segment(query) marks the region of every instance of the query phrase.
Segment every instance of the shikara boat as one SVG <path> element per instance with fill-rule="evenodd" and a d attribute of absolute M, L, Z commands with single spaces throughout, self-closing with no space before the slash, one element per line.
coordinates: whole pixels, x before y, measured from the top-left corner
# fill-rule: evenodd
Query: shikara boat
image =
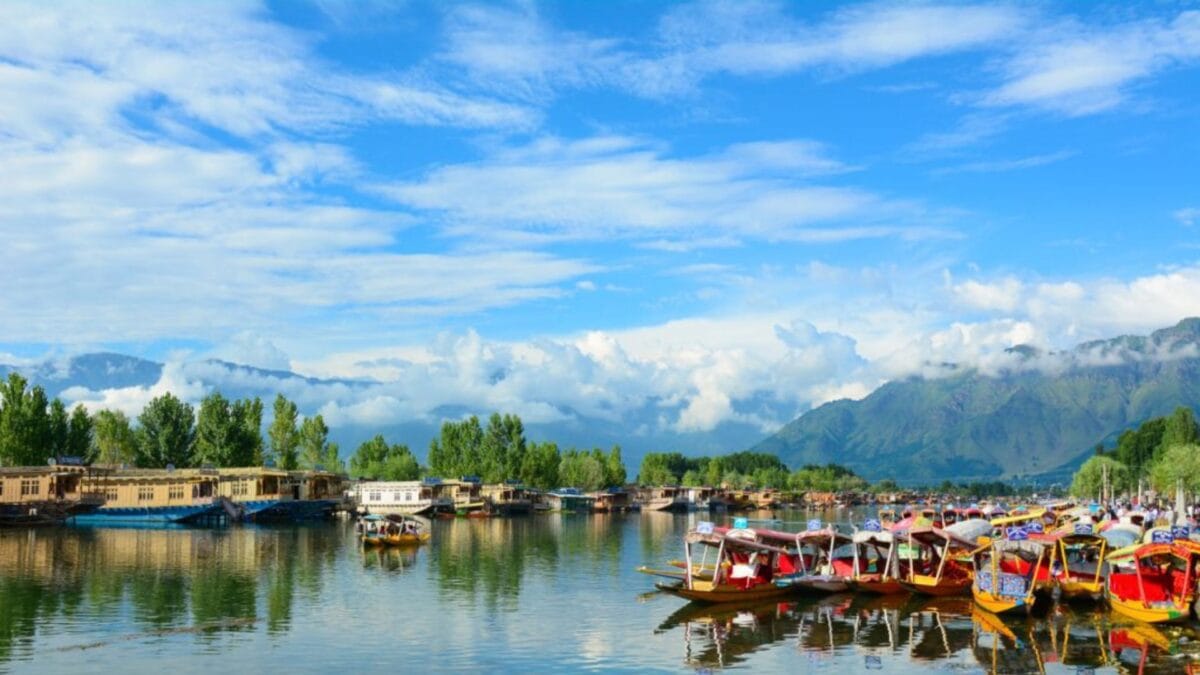
<path fill-rule="evenodd" d="M 974 575 L 971 590 L 975 602 L 990 613 L 997 614 L 1019 610 L 1029 612 L 1034 608 L 1035 601 L 1048 599 L 1053 583 L 1051 568 L 1056 542 L 1030 539 L 1026 536 L 1017 538 L 999 539 L 976 551 L 973 557 Z"/>
<path fill-rule="evenodd" d="M 894 534 L 881 528 L 882 523 L 869 521 L 863 529 L 851 536 L 855 547 L 856 560 L 854 565 L 855 571 L 852 581 L 853 588 L 859 591 L 876 594 L 893 594 L 907 592 L 899 580 L 903 574 L 898 554 Z"/>
<path fill-rule="evenodd" d="M 1056 584 L 1064 598 L 1098 600 L 1103 598 L 1107 571 L 1105 557 L 1109 550 L 1108 539 L 1094 532 L 1094 527 L 1089 523 L 1076 522 L 1071 531 L 1060 536 L 1055 545 L 1053 566 Z"/>
<path fill-rule="evenodd" d="M 962 558 L 970 554 L 977 548 L 976 543 L 941 529 L 933 527 L 914 527 L 901 534 L 897 534 L 899 559 L 907 568 L 907 574 L 899 580 L 903 588 L 918 594 L 939 596 L 967 594 L 971 585 L 971 568 L 969 562 L 963 562 Z"/>
<path fill-rule="evenodd" d="M 1186 540 L 1170 541 L 1170 532 L 1153 542 L 1136 545 L 1111 552 L 1107 558 L 1109 569 L 1106 587 L 1106 595 L 1112 608 L 1124 615 L 1149 623 L 1185 621 L 1191 616 L 1196 596 L 1197 570 L 1200 566 L 1200 544 Z"/>
<path fill-rule="evenodd" d="M 426 521 L 414 516 L 400 514 L 385 516 L 371 514 L 360 517 L 357 527 L 363 546 L 409 546 L 418 545 L 429 541 L 431 535 Z"/>
<path fill-rule="evenodd" d="M 809 523 L 809 530 L 794 535 L 797 548 L 800 567 L 797 573 L 776 582 L 781 585 L 792 585 L 805 590 L 829 593 L 843 592 L 849 589 L 856 573 L 858 556 L 851 537 L 838 531 L 831 525 L 822 527 L 819 523 Z"/>
<path fill-rule="evenodd" d="M 711 603 L 742 602 L 771 599 L 788 595 L 794 592 L 793 587 L 776 585 L 775 580 L 794 572 L 795 555 L 787 549 L 760 541 L 756 533 L 748 529 L 718 530 L 709 523 L 702 523 L 685 536 L 685 558 L 682 569 L 660 570 L 643 567 L 638 568 L 639 572 L 673 579 L 671 583 L 657 583 L 656 587 L 663 591 L 694 601 Z M 703 554 L 698 562 L 693 555 L 693 546 L 699 546 Z"/>

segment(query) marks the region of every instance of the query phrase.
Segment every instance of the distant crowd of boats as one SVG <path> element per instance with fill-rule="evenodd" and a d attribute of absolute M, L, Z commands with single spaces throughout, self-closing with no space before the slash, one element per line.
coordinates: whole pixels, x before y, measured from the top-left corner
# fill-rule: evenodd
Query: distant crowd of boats
<path fill-rule="evenodd" d="M 929 596 L 971 595 L 977 605 L 991 613 L 1032 612 L 1057 600 L 1106 602 L 1116 611 L 1144 622 L 1171 622 L 1196 618 L 1200 593 L 1200 540 L 1192 526 L 1155 519 L 1155 512 L 1131 511 L 1120 515 L 1096 507 L 1062 503 L 1005 509 L 987 504 L 966 508 L 908 510 L 897 519 L 895 509 L 882 509 L 877 517 L 849 530 L 816 520 L 806 521 L 798 532 L 779 529 L 787 523 L 736 518 L 730 527 L 702 521 L 684 537 L 684 557 L 658 569 L 642 567 L 639 571 L 671 580 L 656 584 L 662 590 L 690 600 L 711 603 L 764 600 L 798 592 L 829 593 L 852 591 L 874 594 L 912 593 Z"/>

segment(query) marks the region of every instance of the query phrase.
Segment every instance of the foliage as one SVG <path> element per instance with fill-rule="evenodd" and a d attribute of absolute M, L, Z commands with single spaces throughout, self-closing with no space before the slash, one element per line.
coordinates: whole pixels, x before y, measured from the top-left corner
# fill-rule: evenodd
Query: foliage
<path fill-rule="evenodd" d="M 299 467 L 306 470 L 312 470 L 319 467 L 329 471 L 336 471 L 341 462 L 337 452 L 337 445 L 328 442 L 328 435 L 329 429 L 321 415 L 317 415 L 304 419 L 299 428 Z"/>
<path fill-rule="evenodd" d="M 138 418 L 140 426 L 138 430 L 138 466 L 161 469 L 169 464 L 180 468 L 193 466 L 193 451 L 196 433 L 193 407 L 168 392 L 151 400 Z"/>
<path fill-rule="evenodd" d="M 1182 481 L 1185 491 L 1190 494 L 1200 493 L 1200 445 L 1192 444 L 1177 444 L 1166 449 L 1150 468 L 1149 475 L 1151 484 L 1160 495 L 1174 496 L 1178 481 Z"/>
<path fill-rule="evenodd" d="M 551 442 L 533 443 L 528 445 L 519 475 L 519 479 L 526 485 L 539 489 L 548 490 L 560 486 L 559 472 L 561 461 L 559 450 L 556 444 Z"/>
<path fill-rule="evenodd" d="M 121 411 L 101 410 L 96 413 L 94 421 L 93 443 L 88 455 L 93 463 L 112 465 L 134 464 L 138 459 L 138 437 L 131 426 L 130 419 Z"/>
<path fill-rule="evenodd" d="M 862 491 L 867 489 L 867 482 L 850 469 L 840 465 L 830 463 L 824 466 L 812 465 L 806 465 L 791 474 L 787 486 L 796 491 L 812 491 L 823 492 L 846 491 Z"/>
<path fill-rule="evenodd" d="M 274 414 L 272 423 L 268 431 L 271 451 L 281 468 L 285 470 L 295 470 L 298 466 L 298 449 L 300 440 L 297 426 L 298 412 L 296 404 L 288 400 L 281 394 L 277 394 L 273 408 Z"/>
<path fill-rule="evenodd" d="M 1074 476 L 1070 490 L 1071 494 L 1079 498 L 1093 498 L 1098 497 L 1102 489 L 1105 474 L 1107 474 L 1110 489 L 1115 495 L 1130 485 L 1133 473 L 1124 463 L 1106 456 L 1091 456 L 1079 469 Z"/>
<path fill-rule="evenodd" d="M 598 449 L 592 452 L 577 450 L 570 450 L 562 456 L 559 470 L 560 480 L 564 485 L 576 487 L 584 491 L 594 491 L 606 486 L 606 475 L 603 455 Z"/>
<path fill-rule="evenodd" d="M 1169 449 L 1181 445 L 1193 445 L 1200 441 L 1200 430 L 1195 419 L 1193 411 L 1189 407 L 1180 406 L 1170 415 L 1165 418 L 1160 447 L 1160 452 L 1164 452 Z"/>
<path fill-rule="evenodd" d="M 47 409 L 48 403 L 44 390 L 39 386 L 26 390 L 27 381 L 17 373 L 11 373 L 0 387 L 0 465 L 43 465 L 52 453 L 50 414 Z"/>
<path fill-rule="evenodd" d="M 230 401 L 224 398 L 219 391 L 215 391 L 201 401 L 196 430 L 194 462 L 221 467 L 260 465 L 262 461 L 262 450 L 261 423 L 263 407 L 259 398 Z"/>
<path fill-rule="evenodd" d="M 78 403 L 71 412 L 68 424 L 68 430 L 64 455 L 75 457 L 87 457 L 91 451 L 94 424 L 85 406 Z M 132 456 L 129 461 L 134 461 Z"/>
<path fill-rule="evenodd" d="M 407 446 L 402 444 L 389 445 L 382 435 L 378 435 L 360 445 L 350 460 L 350 475 L 356 478 L 372 478 L 382 480 L 415 480 L 419 478 L 421 470 L 417 461 Z"/>
<path fill-rule="evenodd" d="M 1114 459 L 1128 467 L 1131 473 L 1135 478 L 1144 476 L 1162 444 L 1162 439 L 1166 424 L 1165 418 L 1154 418 L 1143 423 L 1137 429 L 1127 430 L 1119 436 L 1117 446 L 1114 452 Z"/>

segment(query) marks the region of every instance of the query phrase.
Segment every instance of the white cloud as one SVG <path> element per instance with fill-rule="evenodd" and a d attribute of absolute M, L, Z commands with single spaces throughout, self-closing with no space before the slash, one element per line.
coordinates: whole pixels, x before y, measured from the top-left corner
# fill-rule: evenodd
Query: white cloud
<path fill-rule="evenodd" d="M 1200 207 L 1186 207 L 1177 210 L 1172 213 L 1173 218 L 1186 227 L 1192 227 L 1200 218 Z"/>
<path fill-rule="evenodd" d="M 906 226 L 902 223 L 922 211 L 918 205 L 890 200 L 861 189 L 817 184 L 813 176 L 848 170 L 844 164 L 823 155 L 820 144 L 797 140 L 735 144 L 715 153 L 692 158 L 674 158 L 657 146 L 628 137 L 597 137 L 571 142 L 546 137 L 524 146 L 498 149 L 488 161 L 440 166 L 418 181 L 380 186 L 378 191 L 400 203 L 440 218 L 450 232 L 473 237 L 526 242 L 624 237 L 662 243 L 662 235 L 685 235 L 690 243 L 714 238 L 722 243 L 730 237 L 821 242 L 897 236 L 915 238 L 947 235 L 942 229 L 926 226 Z M 883 219 L 892 221 L 885 225 L 871 223 Z"/>
<path fill-rule="evenodd" d="M 1082 26 L 1072 23 L 1058 22 L 1031 33 L 1031 38 L 1012 59 L 1002 66 L 1006 81 L 983 99 L 989 105 L 1032 105 L 1072 115 L 1084 115 L 1113 108 L 1126 98 L 1130 86 L 1163 70 L 1193 63 L 1200 58 L 1200 11 L 1184 11 L 1170 21 L 1154 20 L 1133 21 L 1109 26 Z"/>

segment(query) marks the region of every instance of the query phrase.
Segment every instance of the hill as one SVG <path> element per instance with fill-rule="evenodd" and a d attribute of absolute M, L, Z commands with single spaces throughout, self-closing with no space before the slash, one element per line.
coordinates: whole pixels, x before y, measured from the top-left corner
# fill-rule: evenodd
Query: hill
<path fill-rule="evenodd" d="M 1070 351 L 1045 353 L 1027 345 L 1009 350 L 1007 366 L 993 373 L 947 367 L 942 378 L 911 378 L 890 382 L 860 401 L 837 400 L 807 412 L 751 449 L 775 454 L 790 466 L 837 461 L 870 479 L 889 478 L 908 481 L 1066 475 L 1084 461 L 1097 442 L 1112 442 L 1120 432 L 1152 417 L 1168 414 L 1178 405 L 1200 408 L 1200 319 L 1188 319 L 1147 336 L 1125 336 L 1082 344 Z"/>

